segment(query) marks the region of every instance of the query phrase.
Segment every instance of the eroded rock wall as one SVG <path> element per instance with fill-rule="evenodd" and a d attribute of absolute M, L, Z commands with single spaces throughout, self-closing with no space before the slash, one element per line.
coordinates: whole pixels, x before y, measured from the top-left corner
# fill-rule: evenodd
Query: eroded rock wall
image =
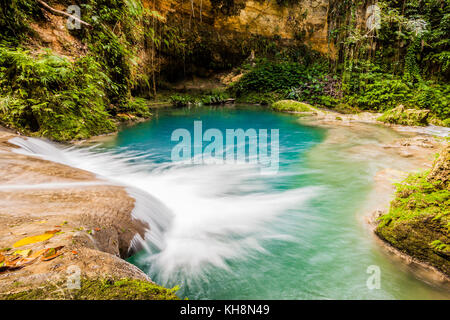
<path fill-rule="evenodd" d="M 156 9 L 166 16 L 171 15 L 184 16 L 193 23 L 200 22 L 208 24 L 218 32 L 224 33 L 228 31 L 243 34 L 256 35 L 266 37 L 276 37 L 289 40 L 297 40 L 307 45 L 312 49 L 324 54 L 334 54 L 334 48 L 328 44 L 328 22 L 329 0 L 304 0 L 292 5 L 279 5 L 276 0 L 263 1 L 259 0 L 235 0 L 231 9 L 219 4 L 227 1 L 195 0 L 155 0 L 154 5 L 152 0 L 144 0 L 145 6 Z"/>

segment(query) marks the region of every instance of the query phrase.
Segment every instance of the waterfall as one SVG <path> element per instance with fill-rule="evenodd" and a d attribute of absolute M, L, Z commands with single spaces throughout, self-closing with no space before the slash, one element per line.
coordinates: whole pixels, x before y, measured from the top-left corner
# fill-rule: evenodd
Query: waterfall
<path fill-rule="evenodd" d="M 229 261 L 249 258 L 255 253 L 267 252 L 264 246 L 265 240 L 294 241 L 282 231 L 290 224 L 283 217 L 290 209 L 300 207 L 317 192 L 316 187 L 306 187 L 282 191 L 269 188 L 256 165 L 244 164 L 205 164 L 197 165 L 167 162 L 158 163 L 147 160 L 144 155 L 123 150 L 113 152 L 94 147 L 65 147 L 34 138 L 14 138 L 9 141 L 21 148 L 14 151 L 35 156 L 92 172 L 102 181 L 111 184 L 124 186 L 130 195 L 136 200 L 132 216 L 149 224 L 150 228 L 143 239 L 136 236 L 131 243 L 134 248 L 144 248 L 146 252 L 142 259 L 149 267 L 149 273 L 157 276 L 159 282 L 164 284 L 175 277 L 180 283 L 184 279 L 199 276 L 211 267 L 227 270 Z"/>

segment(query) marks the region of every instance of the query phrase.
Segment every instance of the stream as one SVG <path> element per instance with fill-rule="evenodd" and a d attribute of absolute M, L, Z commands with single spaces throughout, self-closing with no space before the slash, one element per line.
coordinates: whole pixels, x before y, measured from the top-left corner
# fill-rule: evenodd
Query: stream
<path fill-rule="evenodd" d="M 365 125 L 355 128 L 328 129 L 300 123 L 296 116 L 276 113 L 256 107 L 239 106 L 235 107 L 204 107 L 157 111 L 153 120 L 124 128 L 117 135 L 106 137 L 89 146 L 47 150 L 47 146 L 23 146 L 27 151 L 95 173 L 101 178 L 126 186 L 129 192 L 136 200 L 134 216 L 147 222 L 151 228 L 145 239 L 135 238 L 132 243 L 136 252 L 129 260 L 149 275 L 154 281 L 167 287 L 179 286 L 178 296 L 193 299 L 449 299 L 449 293 L 419 280 L 385 255 L 363 222 L 363 218 L 378 200 L 373 195 L 375 173 L 384 169 L 408 170 L 408 160 L 381 150 L 381 145 L 403 135 L 384 126 Z M 279 129 L 279 161 L 277 174 L 262 174 L 259 163 L 226 161 L 222 163 L 171 161 L 171 153 L 177 142 L 171 141 L 173 130 L 183 128 L 194 134 L 194 121 L 202 121 L 203 132 L 212 127 L 224 133 L 228 129 Z M 380 272 L 380 288 L 369 288 L 367 282 L 375 265 Z"/>

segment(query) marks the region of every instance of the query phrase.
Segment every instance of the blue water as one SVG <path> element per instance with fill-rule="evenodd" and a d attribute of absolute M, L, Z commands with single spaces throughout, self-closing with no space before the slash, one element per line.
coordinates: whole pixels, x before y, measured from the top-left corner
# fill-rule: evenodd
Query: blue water
<path fill-rule="evenodd" d="M 384 254 L 364 225 L 361 218 L 374 186 L 373 177 L 378 170 L 395 165 L 393 160 L 369 151 L 364 154 L 365 146 L 378 145 L 384 140 L 398 137 L 388 129 L 370 126 L 359 132 L 344 129 L 337 131 L 301 124 L 296 116 L 275 113 L 260 107 L 208 107 L 162 111 L 157 111 L 153 120 L 122 129 L 118 135 L 103 142 L 95 151 L 131 155 L 124 165 L 139 168 L 132 174 L 115 173 L 126 177 L 125 182 L 152 195 L 164 208 L 158 211 L 158 215 L 167 216 L 167 224 L 161 223 L 156 236 L 147 241 L 148 246 L 129 260 L 149 274 L 154 281 L 166 286 L 180 285 L 179 296 L 194 299 L 425 299 L 448 298 L 448 294 L 417 279 Z M 279 129 L 280 156 L 279 171 L 276 175 L 262 175 L 258 166 L 232 163 L 220 164 L 197 164 L 175 163 L 171 162 L 171 150 L 178 143 L 171 141 L 172 131 L 181 128 L 187 129 L 193 134 L 194 120 L 203 122 L 203 129 L 216 128 L 223 132 L 227 129 Z M 371 289 L 366 285 L 370 275 L 366 272 L 371 265 L 381 271 L 380 289 Z M 148 214 L 141 207 L 141 214 Z"/>

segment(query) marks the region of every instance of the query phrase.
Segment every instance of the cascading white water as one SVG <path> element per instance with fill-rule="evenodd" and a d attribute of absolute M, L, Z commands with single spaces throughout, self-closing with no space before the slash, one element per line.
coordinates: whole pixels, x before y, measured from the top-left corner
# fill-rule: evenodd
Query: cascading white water
<path fill-rule="evenodd" d="M 257 167 L 249 164 L 232 164 L 216 165 L 212 164 L 194 165 L 183 163 L 157 163 L 146 160 L 143 155 L 124 151 L 119 154 L 105 151 L 99 153 L 93 148 L 62 147 L 34 138 L 15 138 L 9 141 L 20 147 L 16 152 L 37 156 L 95 173 L 102 180 L 125 186 L 131 196 L 137 200 L 132 216 L 148 223 L 151 228 L 146 235 L 144 243 L 135 237 L 133 245 L 143 245 L 148 252 L 145 258 L 151 269 L 151 273 L 158 273 L 159 282 L 165 283 L 175 276 L 183 282 L 185 274 L 192 278 L 200 276 L 210 267 L 228 268 L 228 260 L 250 258 L 254 252 L 264 252 L 264 241 L 278 239 L 284 241 L 295 241 L 280 230 L 289 223 L 283 217 L 289 209 L 301 207 L 307 200 L 317 193 L 317 188 L 307 187 L 280 192 L 266 187 Z"/>

